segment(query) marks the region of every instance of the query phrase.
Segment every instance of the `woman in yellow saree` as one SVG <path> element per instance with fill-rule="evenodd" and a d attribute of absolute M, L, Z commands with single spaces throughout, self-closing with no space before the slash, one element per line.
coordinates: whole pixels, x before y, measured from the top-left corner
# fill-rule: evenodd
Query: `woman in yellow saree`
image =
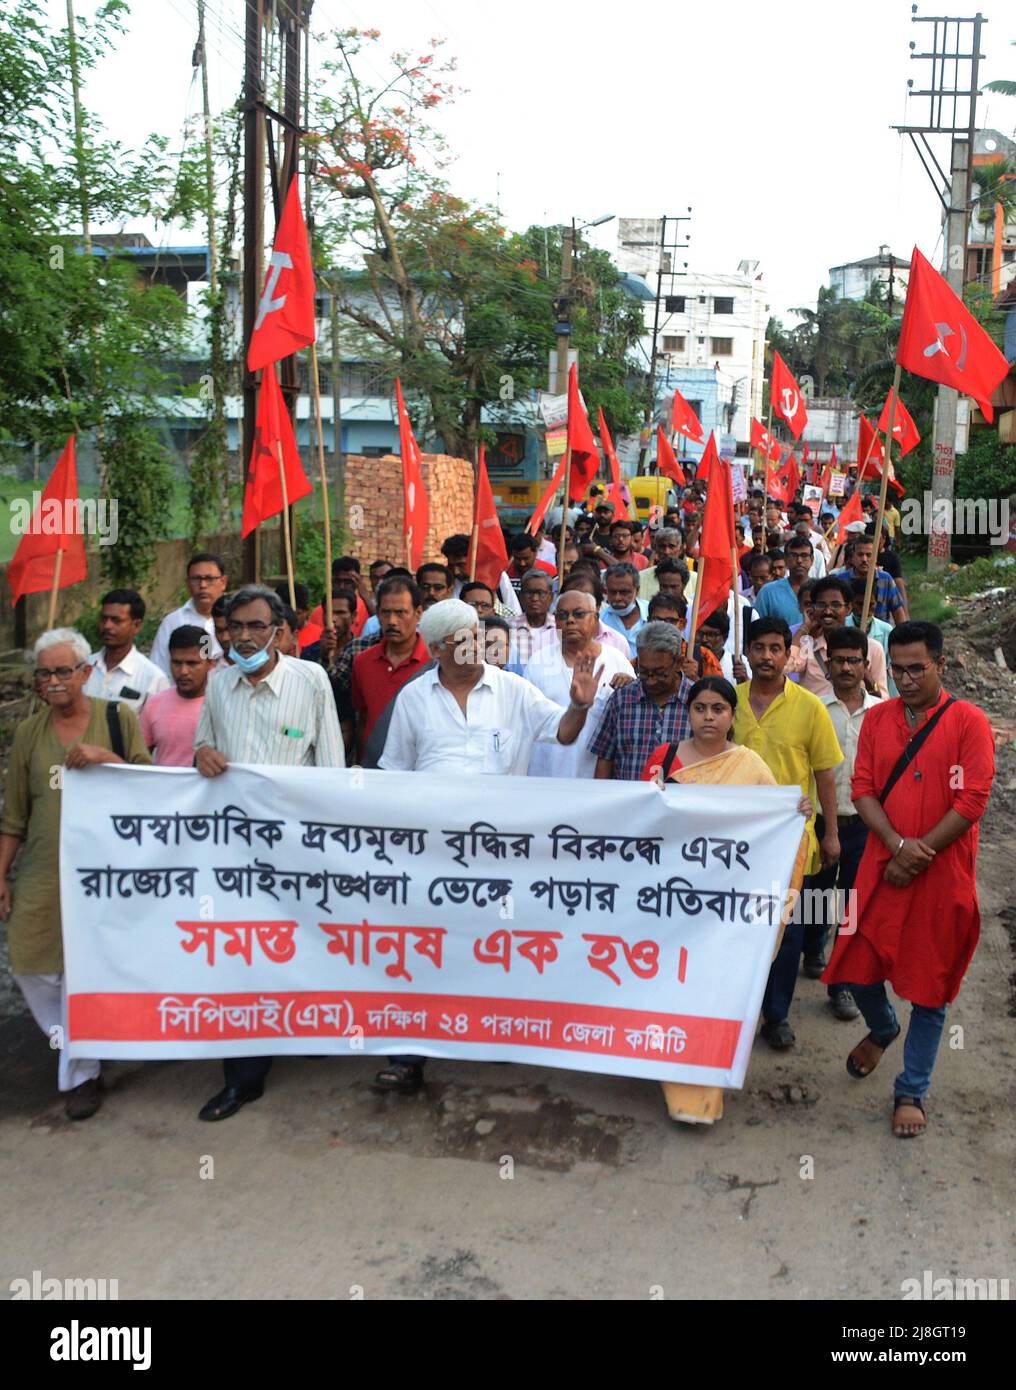
<path fill-rule="evenodd" d="M 737 699 L 733 686 L 721 677 L 709 676 L 699 680 L 690 691 L 688 701 L 690 736 L 678 744 L 660 745 L 649 757 L 642 775 L 644 780 L 702 785 L 776 785 L 776 780 L 765 762 L 753 750 L 731 743 Z M 668 1112 L 673 1119 L 687 1123 L 710 1124 L 723 1116 L 723 1087 L 662 1082 Z M 775 946 L 774 957 L 779 948 L 787 918 L 802 884 L 809 844 L 806 832 L 801 840 L 790 880 L 791 895 Z M 807 821 L 813 807 L 808 797 L 802 797 L 797 809 Z"/>

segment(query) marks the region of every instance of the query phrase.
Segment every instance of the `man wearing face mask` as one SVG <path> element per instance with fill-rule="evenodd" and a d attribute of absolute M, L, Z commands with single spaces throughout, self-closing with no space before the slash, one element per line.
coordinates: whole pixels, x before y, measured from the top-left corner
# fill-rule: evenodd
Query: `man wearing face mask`
<path fill-rule="evenodd" d="M 648 601 L 637 597 L 639 578 L 638 570 L 626 561 L 608 567 L 604 579 L 607 602 L 602 611 L 602 619 L 605 624 L 620 633 L 627 641 L 631 661 L 636 659 L 636 640 L 639 632 L 647 621 Z"/>
<path fill-rule="evenodd" d="M 195 767 L 209 779 L 223 774 L 231 762 L 293 766 L 344 767 L 346 761 L 329 678 L 318 664 L 280 655 L 276 643 L 284 612 L 281 600 L 270 588 L 247 584 L 231 596 L 226 610 L 232 665 L 210 682 L 195 735 Z M 198 1117 L 209 1122 L 228 1118 L 248 1102 L 260 1098 L 272 1059 L 268 1057 L 243 1057 L 224 1060 L 225 1087 L 205 1104 Z"/>

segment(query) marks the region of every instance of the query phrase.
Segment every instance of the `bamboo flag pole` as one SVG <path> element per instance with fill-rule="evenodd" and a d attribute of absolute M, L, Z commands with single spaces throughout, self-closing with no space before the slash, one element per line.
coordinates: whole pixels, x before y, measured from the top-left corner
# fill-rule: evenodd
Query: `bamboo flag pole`
<path fill-rule="evenodd" d="M 47 623 L 47 630 L 52 630 L 54 626 L 58 593 L 64 553 L 62 546 L 56 553 L 53 580 L 50 592 Z"/>
<path fill-rule="evenodd" d="M 565 547 L 566 527 L 566 520 L 571 482 L 571 446 L 569 442 L 566 446 L 566 454 L 564 478 L 564 488 L 562 500 L 562 510 L 558 552 L 558 562 L 557 569 L 559 590 L 563 571 L 563 556 Z"/>
<path fill-rule="evenodd" d="M 901 367 L 897 361 L 890 398 L 887 425 L 884 437 L 885 444 L 879 500 L 874 532 L 872 557 L 867 576 L 860 626 L 862 631 L 866 630 L 870 610 L 886 503 L 891 459 L 891 448 L 896 402 L 900 385 Z"/>
<path fill-rule="evenodd" d="M 329 493 L 324 453 L 322 413 L 316 342 L 312 341 L 310 345 L 311 355 L 311 371 L 313 383 L 315 405 L 319 470 L 322 494 L 325 552 L 325 573 L 324 604 L 325 624 L 330 630 L 333 621 L 332 612 L 332 581 L 331 570 L 332 558 Z M 333 423 L 333 430 L 338 428 L 337 423 Z"/>
<path fill-rule="evenodd" d="M 741 631 L 738 576 L 739 570 L 737 547 L 737 529 L 736 507 L 733 501 L 732 487 L 728 480 L 728 490 L 731 500 L 731 533 L 734 538 L 734 543 L 731 548 L 731 591 L 733 606 L 735 661 L 741 661 Z M 725 462 L 724 466 L 729 472 L 730 468 L 729 462 Z"/>
<path fill-rule="evenodd" d="M 771 458 L 770 457 L 772 437 L 771 435 L 773 410 L 772 405 L 772 400 L 770 399 L 766 430 L 768 443 L 765 453 L 764 484 L 764 510 L 769 504 L 769 487 Z"/>
<path fill-rule="evenodd" d="M 290 607 L 295 609 L 294 570 L 290 532 L 288 490 L 281 438 L 278 442 L 278 450 L 280 473 L 280 481 L 283 505 L 282 510 L 284 543 Z M 328 587 L 330 591 L 330 582 Z"/>
<path fill-rule="evenodd" d="M 474 458 L 474 495 L 473 518 L 469 567 L 469 582 L 475 581 L 478 552 L 479 524 L 478 518 L 479 492 L 478 486 L 479 478 L 479 462 L 478 453 Z"/>

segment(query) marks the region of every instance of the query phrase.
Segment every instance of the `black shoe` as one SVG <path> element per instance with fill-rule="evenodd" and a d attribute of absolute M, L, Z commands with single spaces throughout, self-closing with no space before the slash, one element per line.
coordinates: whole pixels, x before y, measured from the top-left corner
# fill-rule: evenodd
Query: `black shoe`
<path fill-rule="evenodd" d="M 80 1121 L 91 1117 L 101 1108 L 103 1085 L 101 1076 L 86 1081 L 68 1092 L 65 1104 L 65 1113 L 70 1120 Z"/>
<path fill-rule="evenodd" d="M 796 1040 L 795 1035 L 787 1020 L 784 1020 L 776 1024 L 763 1023 L 761 1030 L 761 1035 L 775 1050 L 785 1050 L 794 1046 Z"/>
<path fill-rule="evenodd" d="M 814 979 L 819 979 L 826 968 L 827 963 L 823 954 L 811 956 L 804 956 L 802 966 L 803 973 L 806 977 Z"/>
<path fill-rule="evenodd" d="M 859 1017 L 860 1011 L 850 991 L 843 990 L 830 995 L 829 1000 L 834 1016 L 840 1021 L 851 1021 Z"/>
<path fill-rule="evenodd" d="M 198 1119 L 204 1121 L 216 1121 L 231 1117 L 246 1103 L 259 1099 L 263 1094 L 263 1088 L 253 1091 L 244 1091 L 234 1087 L 227 1086 L 209 1100 L 199 1112 Z"/>
<path fill-rule="evenodd" d="M 388 1067 L 378 1072 L 371 1087 L 375 1092 L 382 1093 L 414 1094 L 424 1086 L 424 1070 L 422 1064 L 397 1061 L 392 1061 Z"/>

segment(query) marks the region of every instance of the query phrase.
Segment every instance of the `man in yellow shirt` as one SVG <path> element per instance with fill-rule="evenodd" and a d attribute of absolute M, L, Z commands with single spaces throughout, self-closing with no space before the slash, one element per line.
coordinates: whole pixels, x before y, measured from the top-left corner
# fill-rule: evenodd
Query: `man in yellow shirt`
<path fill-rule="evenodd" d="M 779 784 L 799 787 L 802 794 L 819 803 L 806 825 L 811 849 L 804 870 L 806 876 L 836 865 L 840 856 L 837 822 L 837 794 L 834 769 L 844 758 L 829 713 L 817 696 L 786 678 L 785 672 L 792 638 L 788 624 L 781 618 L 767 616 L 748 625 L 745 650 L 753 677 L 737 686 L 738 706 L 734 724 L 734 741 L 755 751 L 767 764 Z M 796 1040 L 788 1018 L 802 951 L 804 925 L 800 899 L 771 970 L 762 1005 L 762 1036 L 776 1049 L 790 1048 Z M 820 806 L 826 831 L 820 844 L 815 837 L 815 812 Z"/>

